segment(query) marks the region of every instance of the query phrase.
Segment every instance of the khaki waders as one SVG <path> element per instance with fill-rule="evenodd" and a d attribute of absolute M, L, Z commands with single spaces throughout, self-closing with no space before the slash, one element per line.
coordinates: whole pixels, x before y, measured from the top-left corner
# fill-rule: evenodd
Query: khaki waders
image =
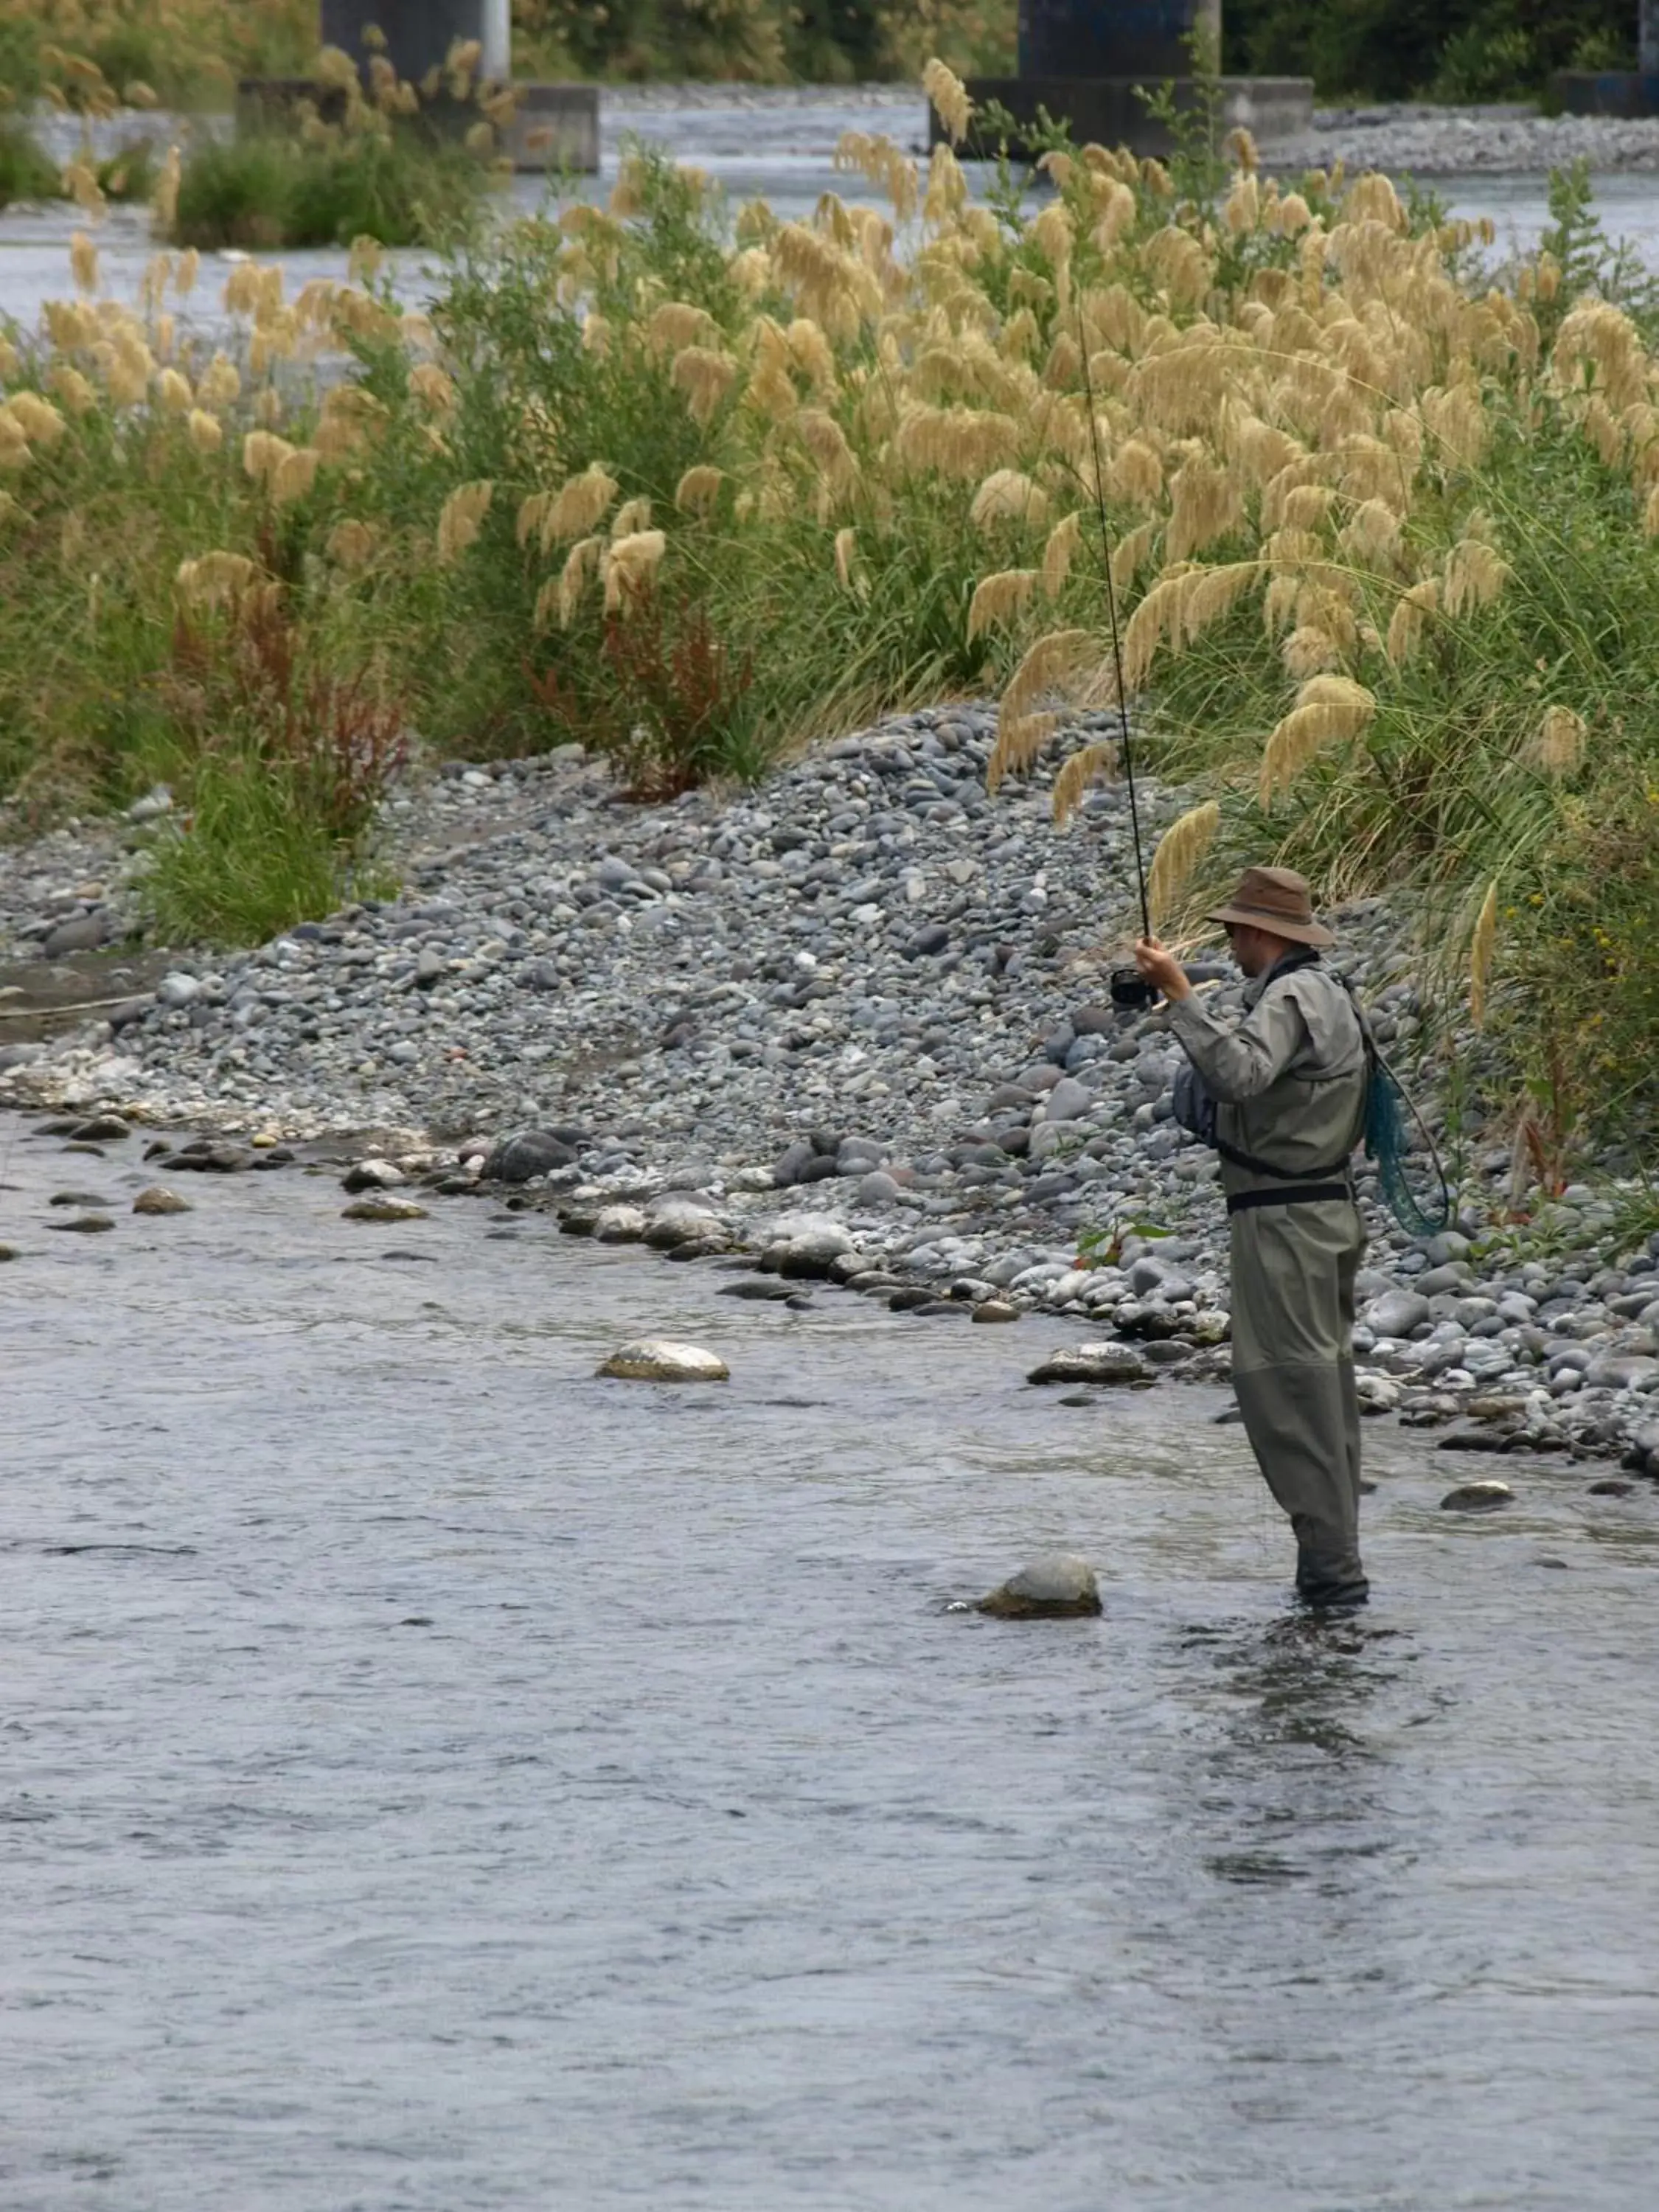
<path fill-rule="evenodd" d="M 1231 1222 L 1232 1376 L 1247 1434 L 1269 1491 L 1290 1518 L 1298 1545 L 1297 1589 L 1314 1603 L 1357 1602 L 1367 1594 L 1358 1546 L 1361 1440 L 1352 1351 L 1355 1279 L 1365 1239 L 1346 1167 L 1364 1121 L 1367 1060 L 1358 1017 L 1341 982 L 1306 951 L 1290 957 L 1249 988 L 1244 1020 L 1224 1024 L 1191 997 L 1173 1008 L 1174 1030 L 1216 1102 L 1216 1139 Z"/>
<path fill-rule="evenodd" d="M 1355 1278 L 1364 1241 L 1358 1209 L 1346 1196 L 1244 1206 L 1231 1213 L 1233 1381 L 1245 1428 L 1264 1479 L 1291 1523 L 1299 1547 L 1298 1585 L 1309 1597 L 1364 1595 L 1358 1543 L 1360 1472 L 1360 1421 L 1352 1352 Z"/>

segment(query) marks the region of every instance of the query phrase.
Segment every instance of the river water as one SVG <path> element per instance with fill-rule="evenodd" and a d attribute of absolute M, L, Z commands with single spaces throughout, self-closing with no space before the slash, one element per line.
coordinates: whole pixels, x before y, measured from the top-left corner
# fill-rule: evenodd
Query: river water
<path fill-rule="evenodd" d="M 99 2204 L 128 2212 L 460 2212 L 718 2208 L 720 2212 L 1000 2212 L 1015 2203 L 1143 2212 L 1645 2212 L 1659 2142 L 1659 1784 L 1651 1690 L 1659 1658 L 1659 1499 L 1589 1494 L 1595 1468 L 1508 1462 L 1517 1503 L 1483 1520 L 1437 1510 L 1472 1462 L 1371 1427 L 1370 1616 L 1344 1628 L 1298 1622 L 1285 1603 L 1286 1546 L 1218 1392 L 1173 1388 L 1070 1407 L 1021 1379 L 1064 1327 L 969 1328 L 821 1290 L 805 1313 L 720 1297 L 720 1272 L 584 1245 L 473 1200 L 392 1229 L 345 1223 L 333 1173 L 180 1177 L 190 1215 L 135 1219 L 136 1143 L 94 1159 L 0 1119 L 0 1345 L 6 1407 L 0 1546 L 0 2204 L 18 2212 Z M 1103 1577 L 1101 1620 L 1011 1626 L 945 1610 L 1054 1545 L 1085 1550 Z M 730 1384 L 679 1389 L 595 1380 L 604 1352 L 644 1329 L 710 1343 L 730 1359 Z M 53 1234 L 61 1190 L 107 1200 L 112 1234 Z"/>

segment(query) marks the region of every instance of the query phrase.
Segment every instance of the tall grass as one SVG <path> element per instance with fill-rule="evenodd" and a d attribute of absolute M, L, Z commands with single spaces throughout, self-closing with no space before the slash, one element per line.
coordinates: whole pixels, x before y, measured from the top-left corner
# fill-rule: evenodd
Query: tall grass
<path fill-rule="evenodd" d="M 315 0 L 0 0 L 0 94 L 23 106 L 45 99 L 80 112 L 106 112 L 122 103 L 184 110 L 229 107 L 240 76 L 301 76 L 307 70 L 319 44 Z"/>
<path fill-rule="evenodd" d="M 899 702 L 957 689 L 1002 693 L 996 779 L 1021 774 L 1049 744 L 1057 713 L 1111 696 L 1096 493 L 1104 503 L 1131 684 L 1150 706 L 1155 756 L 1206 808 L 1158 876 L 1170 919 L 1245 854 L 1306 866 L 1327 896 L 1413 885 L 1432 915 L 1431 954 L 1480 1020 L 1542 1144 L 1559 1153 L 1576 1126 L 1653 1134 L 1659 986 L 1659 384 L 1639 283 L 1593 252 L 1582 191 L 1564 184 L 1551 242 L 1497 283 L 1479 266 L 1479 238 L 1376 177 L 1263 180 L 1245 140 L 1218 204 L 1200 172 L 1057 142 L 1044 161 L 1054 193 L 1035 206 L 1007 173 L 977 203 L 948 147 L 921 172 L 898 148 L 854 138 L 840 157 L 891 194 L 891 216 L 828 198 L 805 223 L 746 207 L 732 226 L 702 183 L 651 156 L 629 160 L 608 210 L 574 207 L 456 252 L 429 318 L 404 313 L 373 282 L 283 294 L 278 272 L 244 264 L 227 289 L 240 325 L 241 390 L 217 367 L 88 301 L 54 310 L 48 348 L 18 357 L 12 395 L 0 420 L 9 505 L 0 532 L 0 775 L 121 795 L 173 744 L 189 765 L 210 753 L 172 687 L 177 615 L 205 589 L 274 593 L 311 665 L 398 697 L 424 736 L 448 749 L 501 753 L 575 738 L 609 752 L 642 794 L 759 769 L 781 749 Z M 333 347 L 351 372 L 296 413 L 288 361 Z M 965 128 L 961 86 L 930 70 L 934 105 Z M 1110 759 L 1079 755 L 1060 783 L 1067 804 Z"/>

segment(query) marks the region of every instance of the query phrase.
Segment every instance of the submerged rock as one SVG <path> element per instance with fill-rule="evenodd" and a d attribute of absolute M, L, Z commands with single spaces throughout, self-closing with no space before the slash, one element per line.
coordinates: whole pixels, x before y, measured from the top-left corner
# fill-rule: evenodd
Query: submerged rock
<path fill-rule="evenodd" d="M 1042 1555 L 1028 1562 L 1011 1578 L 977 1603 L 976 1610 L 999 1619 L 1078 1618 L 1100 1615 L 1102 1606 L 1095 1571 L 1080 1556 L 1062 1552 Z"/>
<path fill-rule="evenodd" d="M 1095 1342 L 1055 1352 L 1029 1375 L 1028 1381 L 1036 1384 L 1088 1382 L 1132 1383 L 1151 1380 L 1152 1370 L 1141 1355 L 1132 1347 L 1113 1342 Z"/>
<path fill-rule="evenodd" d="M 410 1200 L 387 1194 L 361 1199 L 342 1209 L 342 1219 L 381 1224 L 410 1222 L 429 1218 L 427 1209 Z"/>
<path fill-rule="evenodd" d="M 48 1223 L 47 1227 L 60 1231 L 86 1233 L 99 1233 L 112 1231 L 115 1225 L 113 1219 L 104 1214 L 84 1214 L 71 1219 Z"/>
<path fill-rule="evenodd" d="M 1514 1493 L 1510 1485 L 1498 1479 L 1483 1479 L 1459 1486 L 1442 1498 L 1440 1505 L 1442 1510 L 1476 1512 L 1495 1510 L 1513 1502 Z"/>
<path fill-rule="evenodd" d="M 628 1343 L 611 1354 L 596 1370 L 599 1376 L 669 1382 L 719 1381 L 729 1379 L 729 1367 L 717 1355 L 695 1345 L 664 1340 L 646 1340 Z"/>
<path fill-rule="evenodd" d="M 156 1216 L 180 1213 L 192 1210 L 189 1203 L 164 1186 L 150 1186 L 140 1192 L 134 1200 L 131 1209 L 136 1214 Z"/>

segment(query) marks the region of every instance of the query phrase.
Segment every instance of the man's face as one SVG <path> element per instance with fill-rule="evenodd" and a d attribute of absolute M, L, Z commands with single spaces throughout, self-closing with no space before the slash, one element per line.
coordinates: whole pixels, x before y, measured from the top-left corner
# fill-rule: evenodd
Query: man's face
<path fill-rule="evenodd" d="M 1276 956 L 1277 941 L 1266 933 L 1247 925 L 1229 922 L 1226 926 L 1233 959 L 1244 975 L 1252 979 L 1264 971 Z"/>

